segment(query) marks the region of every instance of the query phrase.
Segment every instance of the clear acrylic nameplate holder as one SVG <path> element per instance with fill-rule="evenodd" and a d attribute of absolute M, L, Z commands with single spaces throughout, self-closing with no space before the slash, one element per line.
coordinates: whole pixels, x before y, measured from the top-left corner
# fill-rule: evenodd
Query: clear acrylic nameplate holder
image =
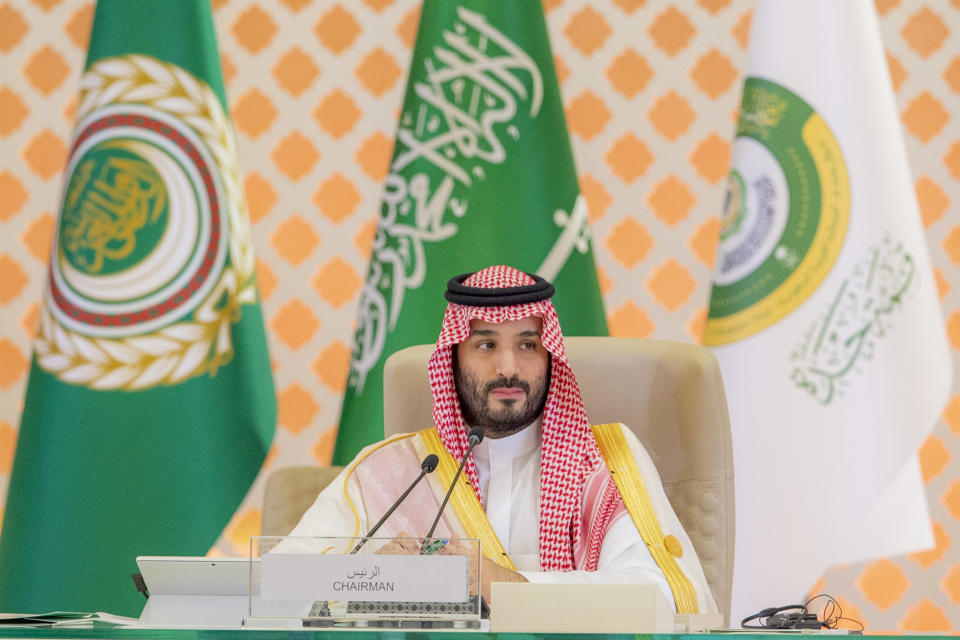
<path fill-rule="evenodd" d="M 479 592 L 480 576 L 480 542 L 476 539 L 435 539 L 395 538 L 253 536 L 250 545 L 250 589 L 248 625 L 267 626 L 272 623 L 282 626 L 335 627 L 422 628 L 479 628 L 481 608 Z"/>

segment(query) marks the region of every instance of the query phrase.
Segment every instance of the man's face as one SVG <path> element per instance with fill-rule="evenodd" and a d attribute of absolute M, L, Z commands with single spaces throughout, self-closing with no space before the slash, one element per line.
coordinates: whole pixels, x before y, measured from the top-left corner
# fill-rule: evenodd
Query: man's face
<path fill-rule="evenodd" d="M 543 411 L 549 384 L 549 355 L 541 342 L 542 321 L 534 316 L 517 321 L 494 324 L 478 320 L 471 320 L 471 334 L 465 341 L 455 347 L 454 376 L 462 413 L 468 425 L 484 427 L 486 437 L 499 438 L 517 432 L 530 423 Z"/>

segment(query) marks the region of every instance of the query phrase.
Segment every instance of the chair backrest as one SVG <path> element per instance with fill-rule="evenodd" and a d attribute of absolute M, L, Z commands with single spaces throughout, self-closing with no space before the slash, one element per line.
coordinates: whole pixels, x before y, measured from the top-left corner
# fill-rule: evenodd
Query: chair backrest
<path fill-rule="evenodd" d="M 668 341 L 598 337 L 567 337 L 565 341 L 568 358 L 581 388 L 587 413 L 592 423 L 622 422 L 632 429 L 649 452 L 663 481 L 667 496 L 694 545 L 720 611 L 729 617 L 734 545 L 734 476 L 729 416 L 719 367 L 713 354 L 705 347 Z M 417 345 L 392 354 L 384 366 L 384 427 L 386 436 L 426 428 L 432 424 L 432 398 L 429 387 L 426 364 L 434 345 Z"/>
<path fill-rule="evenodd" d="M 339 466 L 320 467 L 303 465 L 287 467 L 275 470 L 269 475 L 264 490 L 261 535 L 268 536 L 285 536 L 293 529 L 307 509 L 311 506 L 320 492 L 339 474 L 343 467 Z"/>

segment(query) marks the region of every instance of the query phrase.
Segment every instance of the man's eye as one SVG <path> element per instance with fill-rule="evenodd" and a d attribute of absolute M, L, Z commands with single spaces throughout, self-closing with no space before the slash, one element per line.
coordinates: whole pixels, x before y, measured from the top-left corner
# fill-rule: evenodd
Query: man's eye
<path fill-rule="evenodd" d="M 536 350 L 538 346 L 539 345 L 535 342 L 531 341 L 527 341 L 527 342 L 522 343 L 521 348 L 525 349 L 526 350 Z"/>
<path fill-rule="evenodd" d="M 480 350 L 489 350 L 493 349 L 494 345 L 492 342 L 487 341 L 485 342 L 480 342 L 475 345 Z"/>

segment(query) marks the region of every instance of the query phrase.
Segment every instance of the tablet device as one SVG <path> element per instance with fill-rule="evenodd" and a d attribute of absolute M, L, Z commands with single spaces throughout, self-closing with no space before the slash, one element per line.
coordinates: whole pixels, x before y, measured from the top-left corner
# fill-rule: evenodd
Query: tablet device
<path fill-rule="evenodd" d="M 135 559 L 150 595 L 201 595 L 244 596 L 249 594 L 251 563 L 247 557 L 221 557 L 161 556 L 140 556 Z M 255 578 L 258 577 L 259 560 L 255 559 L 253 563 Z"/>

